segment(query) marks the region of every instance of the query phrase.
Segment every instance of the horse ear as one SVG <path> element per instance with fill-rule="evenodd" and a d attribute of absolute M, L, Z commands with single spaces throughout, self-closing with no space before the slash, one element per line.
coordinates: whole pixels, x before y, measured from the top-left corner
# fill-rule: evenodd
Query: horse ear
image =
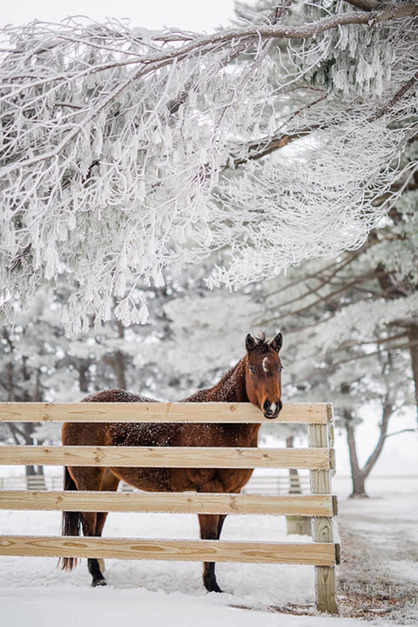
<path fill-rule="evenodd" d="M 270 342 L 270 346 L 276 351 L 279 352 L 282 346 L 283 340 L 282 334 L 280 333 Z"/>
<path fill-rule="evenodd" d="M 253 338 L 251 334 L 247 334 L 245 342 L 246 350 L 249 352 L 255 347 L 256 343 L 255 339 Z"/>

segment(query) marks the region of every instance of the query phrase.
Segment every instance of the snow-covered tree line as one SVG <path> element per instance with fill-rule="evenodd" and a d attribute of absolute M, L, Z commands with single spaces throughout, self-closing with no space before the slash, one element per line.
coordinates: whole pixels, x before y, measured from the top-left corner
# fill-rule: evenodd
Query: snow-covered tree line
<path fill-rule="evenodd" d="M 294 398 L 317 399 L 332 398 L 339 424 L 346 432 L 353 479 L 353 494 L 365 494 L 365 483 L 388 438 L 400 431 L 395 419 L 407 408 L 418 407 L 418 243 L 417 236 L 418 176 L 414 175 L 385 220 L 373 230 L 364 246 L 355 252 L 347 253 L 331 261 L 320 261 L 308 263 L 289 273 L 288 277 L 269 282 L 266 292 L 264 315 L 257 321 L 263 326 L 280 322 L 287 338 L 289 377 L 292 381 Z M 369 446 L 370 455 L 362 467 L 359 461 L 356 440 L 356 427 L 365 417 L 365 410 L 379 416 L 378 437 Z M 416 139 L 410 141 L 403 157 L 405 161 L 416 158 L 418 143 Z"/>
<path fill-rule="evenodd" d="M 89 334 L 70 339 L 66 338 L 55 313 L 60 301 L 50 290 L 32 301 L 28 312 L 21 313 L 15 329 L 3 327 L 0 375 L 1 400 L 78 400 L 87 393 L 100 389 L 118 386 L 165 400 L 179 400 L 197 389 L 213 384 L 244 352 L 244 336 L 263 328 L 271 336 L 280 327 L 284 335 L 284 401 L 307 400 L 332 400 L 339 426 L 346 431 L 352 466 L 354 493 L 364 494 L 366 480 L 391 434 L 399 432 L 396 417 L 406 408 L 414 406 L 413 367 L 417 343 L 412 336 L 418 325 L 416 301 L 417 284 L 415 259 L 417 255 L 416 227 L 416 179 L 411 184 L 385 222 L 372 232 L 368 242 L 359 250 L 330 261 L 312 261 L 290 271 L 287 276 L 249 286 L 226 298 L 220 290 L 208 293 L 202 280 L 204 267 L 181 283 L 171 279 L 165 288 L 149 288 L 150 318 L 149 323 L 128 328 L 110 322 L 99 332 L 90 329 Z M 357 456 L 356 427 L 363 419 L 377 420 L 380 433 L 370 445 L 370 456 L 362 468 Z M 53 433 L 35 430 L 35 437 L 54 437 Z M 58 292 L 65 301 L 65 283 L 61 281 Z M 281 438 L 290 434 L 281 430 Z"/>
<path fill-rule="evenodd" d="M 145 296 L 138 300 L 136 287 L 163 287 L 168 266 L 171 272 L 213 258 L 215 252 L 222 252 L 220 265 L 208 266 L 207 284 L 235 287 L 277 275 L 289 266 L 314 256 L 330 257 L 363 244 L 370 229 L 388 212 L 416 170 L 416 160 L 403 164 L 400 158 L 416 129 L 417 40 L 416 2 L 380 2 L 376 0 L 325 0 L 309 2 L 287 0 L 279 5 L 265 1 L 248 8 L 241 3 L 237 24 L 209 35 L 171 30 L 151 32 L 113 21 L 103 24 L 74 20 L 58 25 L 38 23 L 2 30 L 0 116 L 2 147 L 0 159 L 1 219 L 0 284 L 3 313 L 12 318 L 15 299 L 23 301 L 46 283 L 55 286 L 61 273 L 67 275 L 68 293 L 63 320 L 71 332 L 88 331 L 92 315 L 98 327 L 114 313 L 124 325 L 146 321 L 149 312 Z"/>

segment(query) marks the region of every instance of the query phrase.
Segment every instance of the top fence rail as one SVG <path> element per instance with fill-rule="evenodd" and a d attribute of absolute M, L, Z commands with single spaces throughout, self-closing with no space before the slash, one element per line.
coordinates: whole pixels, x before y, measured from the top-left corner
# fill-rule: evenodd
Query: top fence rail
<path fill-rule="evenodd" d="M 97 422 L 148 423 L 158 422 L 171 423 L 261 423 L 268 422 L 283 423 L 326 424 L 332 417 L 332 406 L 328 403 L 299 403 L 285 404 L 277 419 L 267 420 L 261 411 L 250 403 L 100 403 L 92 402 L 90 403 L 0 403 L 0 422 Z"/>

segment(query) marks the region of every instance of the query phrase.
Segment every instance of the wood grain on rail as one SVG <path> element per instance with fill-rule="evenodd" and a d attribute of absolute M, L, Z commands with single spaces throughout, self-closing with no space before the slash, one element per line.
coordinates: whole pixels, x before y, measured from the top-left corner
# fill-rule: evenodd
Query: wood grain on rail
<path fill-rule="evenodd" d="M 333 510 L 332 496 L 310 495 L 284 496 L 205 493 L 126 493 L 83 491 L 76 492 L 68 491 L 17 491 L 0 491 L 0 509 L 22 510 L 89 511 L 187 513 L 226 514 L 250 514 L 332 516 Z"/>
<path fill-rule="evenodd" d="M 100 558 L 196 561 L 303 564 L 328 566 L 335 565 L 335 549 L 333 544 L 323 543 L 283 543 L 261 542 L 236 542 L 216 540 L 169 540 L 88 538 L 24 536 L 0 536 L 0 555 L 94 558 Z"/>
<path fill-rule="evenodd" d="M 196 468 L 291 468 L 328 470 L 330 466 L 329 448 L 282 449 L 268 448 L 254 448 L 176 447 L 127 447 L 55 446 L 51 447 L 41 446 L 0 446 L 0 465 L 54 465 L 77 466 L 122 467 Z"/>
<path fill-rule="evenodd" d="M 327 403 L 307 403 L 285 404 L 277 419 L 267 420 L 261 411 L 250 403 L 55 403 L 0 403 L 0 421 L 27 422 L 129 422 L 138 423 L 143 422 L 150 423 L 154 422 L 205 423 L 240 423 L 289 422 L 311 424 L 327 424 Z"/>

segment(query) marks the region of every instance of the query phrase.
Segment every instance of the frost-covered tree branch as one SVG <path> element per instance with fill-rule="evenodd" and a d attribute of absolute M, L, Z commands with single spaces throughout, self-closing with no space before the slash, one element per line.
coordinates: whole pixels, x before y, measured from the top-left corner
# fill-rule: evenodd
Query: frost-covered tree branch
<path fill-rule="evenodd" d="M 416 104 L 417 2 L 350 2 L 339 1 L 331 14 L 327 3 L 286 2 L 235 27 L 207 35 L 174 30 L 151 32 L 113 21 L 103 24 L 71 19 L 60 25 L 37 23 L 3 30 L 0 57 L 0 188 L 1 192 L 0 305 L 7 317 L 12 315 L 14 297 L 23 300 L 45 283 L 54 284 L 59 273 L 67 272 L 71 293 L 63 320 L 73 332 L 87 329 L 91 315 L 99 322 L 109 320 L 116 299 L 116 316 L 125 324 L 147 320 L 147 304 L 137 309 L 133 296 L 135 288 L 147 281 L 162 286 L 165 266 L 177 270 L 222 251 L 222 263 L 208 278 L 209 286 L 223 284 L 233 287 L 274 275 L 311 256 L 329 256 L 358 247 L 399 195 L 403 182 L 413 175 L 416 162 L 403 167 L 399 159 L 410 137 L 417 132 Z M 375 202 L 385 194 L 385 203 Z"/>

